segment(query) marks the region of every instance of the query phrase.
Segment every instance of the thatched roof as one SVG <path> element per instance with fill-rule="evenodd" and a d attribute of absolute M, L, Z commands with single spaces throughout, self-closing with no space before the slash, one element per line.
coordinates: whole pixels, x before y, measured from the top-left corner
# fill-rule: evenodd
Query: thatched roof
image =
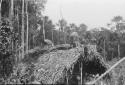
<path fill-rule="evenodd" d="M 73 64 L 74 63 L 78 60 L 79 56 L 80 55 L 78 50 L 81 50 L 79 49 L 78 49 L 74 48 L 76 49 L 71 49 L 67 51 L 68 50 L 62 51 L 62 50 L 55 52 L 51 52 L 48 54 L 46 54 L 39 58 L 38 63 L 37 63 L 34 65 L 38 68 L 35 68 L 39 71 L 35 72 L 36 73 L 36 77 L 40 77 L 41 75 L 45 75 L 43 76 L 42 77 L 37 80 L 39 80 L 46 84 L 48 83 L 48 84 L 57 82 L 62 76 L 63 78 L 63 71 L 65 68 L 69 69 Z"/>
<path fill-rule="evenodd" d="M 33 69 L 32 70 L 29 75 L 30 77 L 27 78 L 31 78 L 32 75 L 34 78 L 33 80 L 41 82 L 44 84 L 54 84 L 58 81 L 65 76 L 64 70 L 67 69 L 67 70 L 71 68 L 79 59 L 82 51 L 82 54 L 84 50 L 84 46 L 82 47 L 77 47 L 75 48 L 62 50 L 52 51 L 48 53 L 38 55 L 36 55 L 40 57 L 37 60 L 37 62 L 28 64 L 24 63 L 20 64 L 22 66 L 19 66 L 21 75 L 23 76 L 21 77 L 26 76 L 24 75 L 28 72 L 25 72 L 27 68 Z M 98 53 L 93 51 L 90 47 L 88 45 L 89 53 L 93 52 L 92 56 L 93 55 L 97 56 L 97 57 L 104 66 L 105 67 L 106 67 L 104 62 L 102 58 L 100 58 Z"/>

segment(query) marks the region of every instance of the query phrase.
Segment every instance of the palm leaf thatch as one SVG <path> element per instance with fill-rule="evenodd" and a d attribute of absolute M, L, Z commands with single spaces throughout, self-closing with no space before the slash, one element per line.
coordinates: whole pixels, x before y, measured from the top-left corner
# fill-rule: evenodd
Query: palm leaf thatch
<path fill-rule="evenodd" d="M 35 60 L 38 62 L 29 62 L 31 63 L 22 62 L 18 65 L 18 69 L 15 70 L 16 76 L 20 81 L 20 83 L 30 83 L 34 81 L 36 81 L 40 82 L 44 84 L 56 84 L 58 82 L 62 82 L 63 80 L 63 84 L 65 82 L 66 72 L 66 71 L 68 72 L 73 66 L 75 69 L 75 65 L 80 61 L 80 62 L 84 62 L 85 63 L 87 61 L 95 61 L 97 65 L 98 64 L 100 64 L 106 71 L 107 67 L 105 63 L 98 53 L 93 51 L 94 50 L 90 49 L 92 47 L 87 46 L 87 47 L 89 51 L 89 53 L 88 51 L 89 56 L 85 58 L 87 59 L 83 58 L 85 57 L 84 52 L 84 46 L 80 47 L 78 47 L 70 49 L 60 50 L 62 49 L 58 50 L 50 51 L 50 52 L 42 54 L 40 53 L 36 56 L 40 56 Z M 85 70 L 89 72 L 87 73 L 91 73 L 91 71 Z M 94 60 L 94 59 L 99 60 L 96 62 L 95 60 Z M 99 71 L 98 71 L 95 73 L 99 73 Z M 103 73 L 103 71 L 100 72 Z M 72 80 L 71 77 L 70 80 Z M 95 69 L 97 70 L 96 67 Z M 37 50 L 36 52 L 38 52 Z M 17 74 L 18 72 L 18 76 Z M 92 74 L 94 74 L 93 72 Z M 35 58 L 35 55 L 34 56 Z M 84 59 L 81 59 L 82 58 Z M 100 62 L 98 63 L 97 62 Z M 99 69 L 99 66 L 98 67 Z M 17 78 L 16 79 L 17 81 Z"/>

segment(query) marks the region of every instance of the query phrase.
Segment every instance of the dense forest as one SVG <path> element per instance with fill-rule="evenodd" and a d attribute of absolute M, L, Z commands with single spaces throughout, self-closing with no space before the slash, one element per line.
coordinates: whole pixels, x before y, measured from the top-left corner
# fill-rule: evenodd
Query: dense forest
<path fill-rule="evenodd" d="M 97 46 L 97 50 L 103 57 L 106 61 L 111 61 L 116 58 L 117 59 L 119 59 L 125 56 L 125 19 L 121 16 L 120 15 L 116 16 L 112 16 L 112 17 L 111 21 L 107 22 L 107 27 L 99 27 L 90 29 L 84 22 L 79 25 L 76 25 L 72 20 L 72 23 L 68 23 L 65 19 L 60 19 L 55 25 L 53 22 L 50 18 L 43 13 L 45 9 L 47 1 L 45 0 L 0 0 L 0 78 L 4 77 L 2 78 L 5 80 L 10 76 L 13 71 L 13 67 L 19 63 L 25 56 L 29 51 L 37 47 L 39 47 L 43 48 L 46 44 L 45 42 L 49 43 L 53 43 L 53 45 L 70 44 L 71 44 L 71 37 L 73 36 L 78 38 L 80 43 L 83 44 L 93 44 Z"/>

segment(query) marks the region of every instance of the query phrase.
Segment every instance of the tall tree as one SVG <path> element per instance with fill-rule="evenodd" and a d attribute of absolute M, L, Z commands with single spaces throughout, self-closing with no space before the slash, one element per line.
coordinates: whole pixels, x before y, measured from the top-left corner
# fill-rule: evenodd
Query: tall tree
<path fill-rule="evenodd" d="M 70 27 L 73 33 L 74 30 L 75 31 L 76 31 L 77 25 L 75 23 L 71 23 L 70 26 Z"/>
<path fill-rule="evenodd" d="M 0 23 L 1 21 L 1 8 L 2 0 L 0 0 Z"/>
<path fill-rule="evenodd" d="M 67 24 L 66 20 L 62 19 L 60 20 L 59 20 L 57 25 L 59 26 L 60 30 L 64 32 L 64 30 L 67 25 Z"/>
<path fill-rule="evenodd" d="M 21 32 L 22 37 L 21 35 L 22 41 L 22 60 L 24 57 L 24 2 L 25 4 L 24 0 L 22 0 L 22 34 Z"/>
<path fill-rule="evenodd" d="M 117 32 L 119 36 L 118 41 L 118 57 L 120 57 L 120 23 L 123 19 L 122 16 L 115 16 L 112 20 L 112 22 L 116 23 L 116 32 Z"/>
<path fill-rule="evenodd" d="M 115 26 L 117 31 L 120 32 L 120 26 L 119 26 L 121 21 L 123 20 L 122 16 L 115 16 L 111 21 L 115 23 Z"/>
<path fill-rule="evenodd" d="M 13 2 L 15 1 L 11 0 L 11 4 L 10 15 L 9 16 L 11 21 L 11 25 L 13 28 L 13 22 L 14 12 L 13 14 L 14 10 L 13 12 L 14 5 Z M 14 47 L 15 49 L 13 40 L 11 41 L 12 45 L 11 43 L 12 47 L 12 50 L 15 50 Z"/>
<path fill-rule="evenodd" d="M 60 31 L 64 32 L 65 27 L 66 28 L 67 25 L 67 21 L 65 19 L 62 19 L 58 21 L 57 25 L 59 28 Z M 63 41 L 65 41 L 66 44 L 66 40 L 65 40 L 66 38 L 65 38 L 65 35 L 61 36 L 61 34 L 59 33 L 59 39 L 62 39 L 63 36 Z M 60 41 L 60 40 L 59 41 Z"/>
<path fill-rule="evenodd" d="M 79 27 L 78 32 L 81 38 L 82 39 L 83 39 L 87 30 L 87 25 L 86 25 L 82 23 L 82 24 L 79 25 Z"/>
<path fill-rule="evenodd" d="M 81 28 L 79 30 L 83 32 L 86 32 L 87 30 L 87 25 L 83 24 L 80 24 L 79 28 Z"/>
<path fill-rule="evenodd" d="M 28 52 L 28 42 L 29 38 L 28 40 L 29 30 L 29 25 L 28 16 L 29 18 L 28 13 L 28 0 L 26 3 L 26 14 L 27 20 L 26 18 L 27 22 L 26 20 L 27 24 L 27 31 L 26 40 L 27 38 L 26 43 L 26 52 Z"/>

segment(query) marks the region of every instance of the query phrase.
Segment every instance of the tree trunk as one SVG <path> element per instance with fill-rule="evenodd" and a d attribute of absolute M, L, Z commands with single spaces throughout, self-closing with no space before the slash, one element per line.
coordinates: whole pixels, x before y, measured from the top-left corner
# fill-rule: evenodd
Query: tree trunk
<path fill-rule="evenodd" d="M 17 16 L 16 14 L 17 18 L 17 22 L 18 26 L 17 24 L 18 28 L 17 26 L 19 38 L 18 39 L 18 43 L 15 43 L 18 45 L 16 50 L 17 52 L 17 50 L 20 46 L 21 45 L 20 40 L 21 42 L 20 38 L 20 34 L 19 21 L 19 13 L 17 9 Z M 17 62 L 19 62 L 20 61 L 20 49 L 18 53 L 19 53 L 18 55 Z M 18 10 L 18 7 L 17 8 Z"/>
<path fill-rule="evenodd" d="M 64 44 L 66 44 L 66 35 L 64 31 Z"/>
<path fill-rule="evenodd" d="M 52 32 L 52 42 L 54 43 L 53 33 L 53 29 Z"/>
<path fill-rule="evenodd" d="M 112 53 L 112 58 L 110 59 L 113 59 L 113 50 Z"/>
<path fill-rule="evenodd" d="M 43 17 L 43 40 L 45 40 L 45 34 L 44 23 L 44 15 Z"/>
<path fill-rule="evenodd" d="M 11 5 L 10 16 L 9 15 L 11 22 L 11 27 L 13 27 L 13 20 L 12 22 L 13 16 L 13 6 L 14 8 L 13 4 L 13 0 L 11 0 Z M 12 38 L 11 47 L 12 45 L 12 50 L 14 50 L 14 40 Z"/>
<path fill-rule="evenodd" d="M 118 57 L 120 60 L 120 44 L 118 42 Z"/>
<path fill-rule="evenodd" d="M 59 27 L 58 38 L 58 44 L 60 44 L 60 29 Z"/>
<path fill-rule="evenodd" d="M 13 0 L 11 0 L 11 5 L 10 16 L 11 21 L 13 17 L 13 6 L 14 8 L 13 4 Z"/>
<path fill-rule="evenodd" d="M 22 33 L 21 39 L 22 37 L 22 60 L 24 57 L 24 0 L 22 0 L 22 32 L 21 35 Z"/>
<path fill-rule="evenodd" d="M 29 32 L 28 34 L 29 29 L 28 16 L 28 2 L 26 2 L 26 10 L 27 22 L 27 33 L 26 40 L 27 38 L 26 43 L 26 52 L 28 52 L 28 38 Z"/>
<path fill-rule="evenodd" d="M 104 57 L 106 60 L 106 57 L 105 52 L 106 54 L 105 47 L 105 38 L 104 40 Z"/>
<path fill-rule="evenodd" d="M 1 10 L 2 0 L 0 0 L 0 23 L 1 21 L 1 13 L 2 11 Z"/>

